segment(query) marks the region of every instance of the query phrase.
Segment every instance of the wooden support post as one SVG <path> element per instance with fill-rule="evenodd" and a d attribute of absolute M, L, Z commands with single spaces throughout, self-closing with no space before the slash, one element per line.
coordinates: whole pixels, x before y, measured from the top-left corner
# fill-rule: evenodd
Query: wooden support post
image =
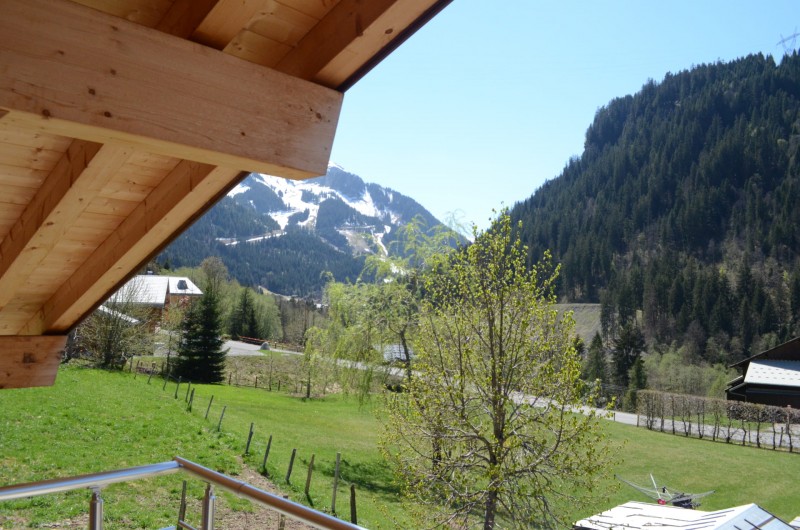
<path fill-rule="evenodd" d="M 204 419 L 206 419 L 207 420 L 210 410 L 212 404 L 214 399 L 214 396 L 212 395 L 209 402 L 206 413 Z"/>
<path fill-rule="evenodd" d="M 286 516 L 282 513 L 281 513 L 279 521 L 279 530 L 285 530 L 285 528 Z M 283 495 L 283 499 L 288 499 L 288 495 Z"/>
<path fill-rule="evenodd" d="M 254 388 L 258 388 L 258 377 L 256 374 L 255 379 L 255 381 Z"/>
<path fill-rule="evenodd" d="M 223 420 L 226 408 L 226 406 L 223 406 L 223 407 L 218 424 L 217 431 L 219 432 L 221 431 L 221 427 L 222 421 Z"/>
<path fill-rule="evenodd" d="M 341 453 L 337 452 L 336 456 L 336 460 L 334 474 L 333 488 L 331 506 L 331 511 L 335 516 L 336 512 L 336 499 L 339 477 L 339 473 L 341 457 Z"/>
<path fill-rule="evenodd" d="M 134 378 L 135 380 L 138 374 L 140 361 L 137 361 L 135 370 L 134 371 Z"/>
<path fill-rule="evenodd" d="M 151 381 L 155 366 L 155 363 L 153 363 L 151 367 L 151 369 L 149 373 L 147 384 L 151 384 Z"/>
<path fill-rule="evenodd" d="M 357 521 L 356 498 L 356 494 L 355 485 L 351 483 L 350 490 L 350 502 L 351 522 L 356 525 L 358 524 Z"/>
<path fill-rule="evenodd" d="M 174 399 L 177 399 L 178 395 L 178 390 L 180 386 L 182 379 L 180 375 L 177 381 L 174 397 Z"/>
<path fill-rule="evenodd" d="M 189 381 L 186 392 L 185 397 L 185 402 L 188 402 L 189 393 L 192 385 L 191 382 L 192 381 Z"/>
<path fill-rule="evenodd" d="M 289 484 L 294 462 L 296 455 L 296 449 L 295 447 L 292 451 L 292 455 L 291 455 L 289 464 L 286 476 L 286 483 Z"/>
<path fill-rule="evenodd" d="M 181 501 L 179 509 L 178 520 L 178 526 L 175 528 L 181 528 L 181 523 L 183 523 L 185 518 L 187 504 L 186 503 L 186 499 L 187 481 L 184 479 L 182 487 Z"/>
<path fill-rule="evenodd" d="M 187 409 L 190 413 L 192 411 L 192 407 L 195 391 L 194 387 L 193 389 L 192 387 L 191 393 L 187 407 Z"/>
<path fill-rule="evenodd" d="M 251 423 L 245 449 L 244 454 L 245 455 L 249 455 L 249 450 L 251 442 L 254 432 L 254 423 L 251 422 Z"/>
<path fill-rule="evenodd" d="M 306 496 L 309 497 L 309 493 L 312 476 L 315 458 L 315 454 L 312 453 L 308 468 L 307 478 L 304 491 Z"/>
<path fill-rule="evenodd" d="M 262 465 L 262 474 L 267 475 L 266 465 L 271 446 L 272 440 L 272 435 L 270 435 L 268 441 L 265 451 L 263 460 Z"/>
<path fill-rule="evenodd" d="M 171 377 L 171 370 L 170 370 L 164 379 L 163 388 L 162 386 L 162 391 L 164 391 L 168 382 Z"/>

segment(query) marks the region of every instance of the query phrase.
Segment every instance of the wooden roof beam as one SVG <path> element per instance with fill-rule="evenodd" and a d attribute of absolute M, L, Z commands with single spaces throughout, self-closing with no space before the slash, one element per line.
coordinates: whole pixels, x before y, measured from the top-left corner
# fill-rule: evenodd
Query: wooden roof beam
<path fill-rule="evenodd" d="M 82 267 L 75 272 L 54 294 L 37 314 L 18 334 L 25 335 L 64 333 L 101 303 L 121 285 L 133 271 L 186 226 L 205 205 L 222 195 L 239 180 L 240 172 L 232 170 L 183 160 L 147 197 L 106 241 L 100 245 Z"/>
<path fill-rule="evenodd" d="M 364 30 L 379 20 L 398 0 L 341 0 L 310 32 L 276 65 L 276 69 L 302 79 L 311 80 L 329 63 L 340 54 L 354 41 L 363 35 Z"/>
<path fill-rule="evenodd" d="M 155 27 L 156 29 L 182 38 L 189 38 L 195 31 L 212 10 L 219 0 L 175 0 L 160 22 Z"/>
<path fill-rule="evenodd" d="M 100 143 L 123 143 L 152 152 L 204 163 L 295 178 L 310 178 L 326 171 L 342 101 L 340 93 L 188 41 L 64 0 L 0 0 L 3 15 L 0 19 L 0 108 L 10 112 L 2 118 L 22 127 Z"/>
<path fill-rule="evenodd" d="M 41 262 L 56 245 L 67 230 L 100 192 L 102 188 L 131 155 L 131 150 L 122 149 L 79 140 L 74 140 L 59 160 L 0 246 L 0 314 L 5 305 L 13 298 L 18 288 L 22 286 Z"/>
<path fill-rule="evenodd" d="M 63 336 L 0 336 L 0 389 L 23 388 L 41 386 L 50 386 L 54 383 L 67 337 Z"/>

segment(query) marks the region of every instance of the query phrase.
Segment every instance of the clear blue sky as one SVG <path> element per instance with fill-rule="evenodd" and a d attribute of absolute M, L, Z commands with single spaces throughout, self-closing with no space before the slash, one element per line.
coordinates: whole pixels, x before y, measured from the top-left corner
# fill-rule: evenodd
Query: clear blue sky
<path fill-rule="evenodd" d="M 346 93 L 331 160 L 365 179 L 410 195 L 443 221 L 453 211 L 465 222 L 487 228 L 493 210 L 528 198 L 544 182 L 557 176 L 569 158 L 582 153 L 585 132 L 597 110 L 614 98 L 637 92 L 649 78 L 660 82 L 667 72 L 677 73 L 698 64 L 732 60 L 755 52 L 773 55 L 778 61 L 785 51 L 779 40 L 800 31 L 800 0 L 551 1 L 517 0 L 456 0 Z"/>

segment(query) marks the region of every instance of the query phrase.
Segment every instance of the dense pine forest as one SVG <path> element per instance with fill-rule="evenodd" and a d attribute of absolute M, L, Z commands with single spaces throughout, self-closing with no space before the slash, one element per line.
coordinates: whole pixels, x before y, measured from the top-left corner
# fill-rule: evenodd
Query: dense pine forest
<path fill-rule="evenodd" d="M 637 94 L 616 99 L 599 110 L 587 131 L 582 155 L 569 161 L 561 175 L 542 186 L 534 195 L 513 207 L 512 218 L 522 222 L 521 237 L 530 248 L 533 262 L 548 248 L 562 267 L 558 294 L 564 302 L 601 302 L 603 331 L 612 338 L 625 323 L 637 321 L 650 345 L 679 345 L 692 360 L 731 363 L 800 333 L 800 70 L 800 57 L 796 52 L 777 62 L 770 56 L 754 55 L 729 63 L 706 64 L 666 77 L 660 82 L 648 81 Z"/>

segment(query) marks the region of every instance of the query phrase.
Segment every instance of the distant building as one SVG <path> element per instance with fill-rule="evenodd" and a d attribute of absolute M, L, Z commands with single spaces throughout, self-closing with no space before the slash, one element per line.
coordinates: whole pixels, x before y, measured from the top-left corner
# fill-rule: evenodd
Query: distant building
<path fill-rule="evenodd" d="M 741 370 L 742 375 L 730 382 L 726 391 L 727 399 L 783 407 L 800 408 L 800 337 L 743 360 L 731 366 Z"/>
<path fill-rule="evenodd" d="M 688 530 L 795 530 L 790 525 L 755 504 L 750 504 L 711 512 L 681 508 L 672 506 L 637 502 L 629 502 L 579 521 L 573 525 L 573 530 L 674 530 L 678 528 Z"/>
<path fill-rule="evenodd" d="M 122 286 L 114 296 L 136 304 L 151 308 L 151 315 L 149 320 L 155 324 L 159 322 L 169 307 L 184 305 L 192 298 L 202 296 L 202 292 L 188 277 L 182 277 L 147 275 L 137 275 Z"/>

